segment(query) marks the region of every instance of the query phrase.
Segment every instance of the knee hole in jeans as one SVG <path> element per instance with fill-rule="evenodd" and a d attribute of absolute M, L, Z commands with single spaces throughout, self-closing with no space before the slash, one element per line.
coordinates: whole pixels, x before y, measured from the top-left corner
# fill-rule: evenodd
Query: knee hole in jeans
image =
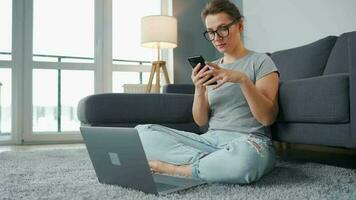
<path fill-rule="evenodd" d="M 260 155 L 262 147 L 257 143 L 256 142 L 249 139 L 247 140 L 249 144 L 250 144 L 256 149 L 257 153 L 259 153 Z"/>

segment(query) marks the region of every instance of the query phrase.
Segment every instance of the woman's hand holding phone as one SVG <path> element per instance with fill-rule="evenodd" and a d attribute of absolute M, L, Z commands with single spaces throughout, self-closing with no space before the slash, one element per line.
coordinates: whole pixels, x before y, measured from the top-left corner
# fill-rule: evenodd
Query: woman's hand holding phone
<path fill-rule="evenodd" d="M 211 77 L 209 76 L 201 77 L 202 74 L 208 70 L 209 70 L 209 67 L 206 65 L 203 66 L 203 68 L 199 62 L 193 69 L 191 76 L 194 86 L 195 84 L 196 92 L 200 95 L 204 95 L 204 94 L 206 90 L 206 86 L 202 85 Z"/>
<path fill-rule="evenodd" d="M 213 76 L 209 74 L 209 75 L 203 77 L 204 72 L 208 71 L 210 70 L 209 66 L 206 65 L 205 62 L 204 58 L 201 56 L 192 56 L 194 57 L 189 57 L 188 60 L 191 65 L 193 69 L 191 78 L 197 90 L 198 88 L 199 92 L 201 90 L 206 90 L 205 85 L 202 85 L 213 78 Z M 209 86 L 210 85 L 218 84 L 216 82 L 209 82 Z"/>

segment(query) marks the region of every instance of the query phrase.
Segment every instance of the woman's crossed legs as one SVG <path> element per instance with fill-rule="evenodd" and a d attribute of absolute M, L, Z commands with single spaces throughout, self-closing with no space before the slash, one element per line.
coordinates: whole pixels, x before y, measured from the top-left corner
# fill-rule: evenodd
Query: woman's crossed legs
<path fill-rule="evenodd" d="M 273 148 L 265 142 L 249 136 L 245 134 L 234 133 L 234 134 L 215 133 L 209 132 L 202 135 L 173 129 L 158 125 L 140 125 L 136 126 L 152 171 L 161 173 L 174 174 L 185 176 L 190 176 L 210 182 L 241 183 L 250 183 L 257 180 L 273 168 L 275 159 L 274 155 Z"/>

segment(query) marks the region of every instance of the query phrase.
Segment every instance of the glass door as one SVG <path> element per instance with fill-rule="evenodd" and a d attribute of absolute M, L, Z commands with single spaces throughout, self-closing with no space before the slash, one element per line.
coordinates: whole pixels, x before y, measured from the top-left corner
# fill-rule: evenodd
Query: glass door
<path fill-rule="evenodd" d="M 9 142 L 12 138 L 12 111 L 11 107 L 12 91 L 12 38 L 12 0 L 1 0 L 0 3 L 0 66 L 0 143 L 4 143 Z"/>
<path fill-rule="evenodd" d="M 25 94 L 29 97 L 30 101 L 26 103 L 27 109 L 27 113 L 29 120 L 26 125 L 24 138 L 25 142 L 37 141 L 76 140 L 80 140 L 80 136 L 79 131 L 80 123 L 77 117 L 77 106 L 80 99 L 92 94 L 94 94 L 94 76 L 95 72 L 94 45 L 94 38 L 95 4 L 94 0 L 33 0 L 33 14 L 29 17 L 33 20 L 27 23 L 34 25 L 26 30 L 31 33 L 32 37 L 28 38 L 31 52 L 27 52 L 28 56 L 25 59 L 25 64 L 29 66 L 25 72 L 27 82 L 25 90 L 32 92 Z"/>

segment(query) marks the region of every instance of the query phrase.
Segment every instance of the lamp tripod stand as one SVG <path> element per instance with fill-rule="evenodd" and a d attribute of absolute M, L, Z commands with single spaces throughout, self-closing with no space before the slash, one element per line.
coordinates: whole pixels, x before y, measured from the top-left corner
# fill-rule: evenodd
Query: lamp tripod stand
<path fill-rule="evenodd" d="M 152 82 L 155 75 L 156 77 L 155 92 L 158 93 L 160 92 L 160 71 L 161 67 L 162 69 L 166 83 L 169 84 L 170 84 L 170 82 L 167 69 L 166 66 L 166 62 L 164 61 L 160 61 L 160 49 L 158 45 L 158 60 L 153 62 L 152 61 L 152 66 L 151 70 L 148 84 L 146 90 L 147 93 L 150 93 L 152 88 Z"/>

